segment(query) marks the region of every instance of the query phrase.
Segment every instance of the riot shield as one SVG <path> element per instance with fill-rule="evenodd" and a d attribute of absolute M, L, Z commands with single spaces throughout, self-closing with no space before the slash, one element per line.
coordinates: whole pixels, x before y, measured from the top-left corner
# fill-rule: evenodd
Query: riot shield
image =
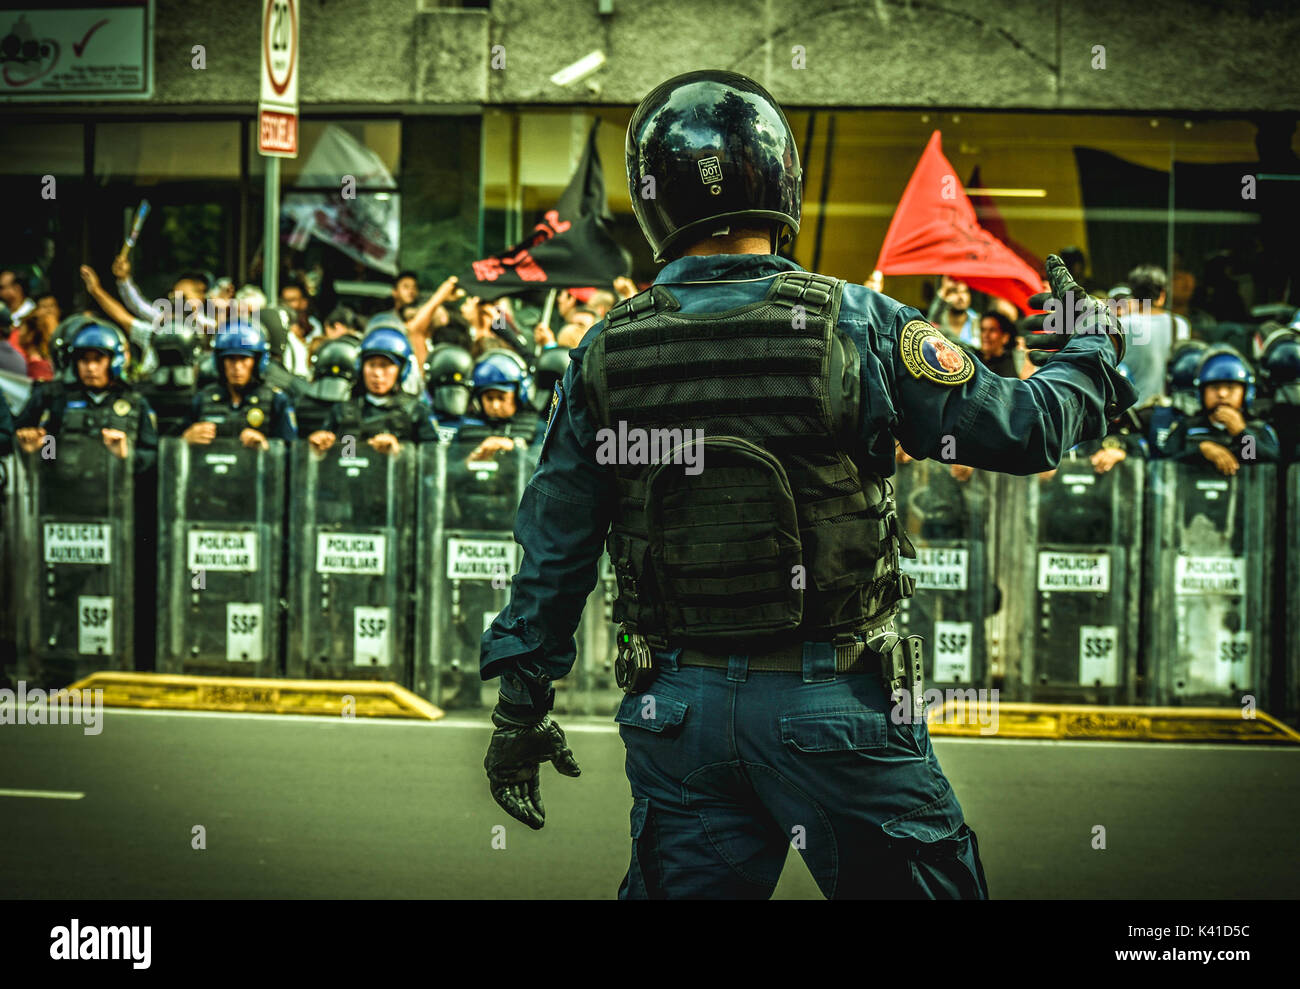
<path fill-rule="evenodd" d="M 935 460 L 914 461 L 898 465 L 893 484 L 899 521 L 916 550 L 916 559 L 901 558 L 901 568 L 916 580 L 914 596 L 902 599 L 897 624 L 899 635 L 920 634 L 924 640 L 925 685 L 988 687 L 990 683 L 989 650 L 984 626 L 995 599 L 988 573 L 987 547 L 988 513 L 998 476 L 977 470 L 961 481 L 954 476 L 951 464 Z"/>
<path fill-rule="evenodd" d="M 163 438 L 159 450 L 159 524 L 157 668 L 159 673 L 274 677 L 279 670 L 282 570 L 282 540 L 286 450 L 282 442 L 272 440 L 268 451 L 247 449 L 234 439 L 218 439 L 207 445 L 192 445 L 181 439 Z"/>
<path fill-rule="evenodd" d="M 1151 465 L 1151 521 L 1147 534 L 1151 591 L 1145 650 L 1155 704 L 1246 707 L 1269 709 L 1271 581 L 1274 555 L 1276 466 L 1248 465 L 1229 478 L 1207 465 L 1157 461 Z"/>
<path fill-rule="evenodd" d="M 415 477 L 420 450 L 416 443 L 403 443 L 397 455 L 380 454 L 361 441 L 354 448 L 340 440 L 323 456 L 305 442 L 295 444 L 291 455 L 288 637 L 285 668 L 289 677 L 386 680 L 411 687 L 413 568 L 415 547 Z"/>
<path fill-rule="evenodd" d="M 1137 658 L 1140 635 L 1141 528 L 1145 462 L 1131 456 L 1100 475 L 1085 456 L 1069 457 L 1051 477 L 1003 477 L 996 570 L 1004 598 L 1000 638 L 1006 657 L 1004 690 L 1011 699 L 1055 703 L 1130 704 L 1137 702 Z"/>
<path fill-rule="evenodd" d="M 519 567 L 521 547 L 513 540 L 514 519 L 520 499 L 535 466 L 535 452 L 519 445 L 470 461 L 486 434 L 463 427 L 450 443 L 424 444 L 420 450 L 419 557 L 422 565 L 417 576 L 417 632 L 415 691 L 444 709 L 481 708 L 495 703 L 495 684 L 483 682 L 478 674 L 482 633 L 509 601 L 510 580 Z"/>
<path fill-rule="evenodd" d="M 1287 467 L 1285 478 L 1286 488 L 1286 519 L 1284 540 L 1279 540 L 1274 544 L 1284 546 L 1286 554 L 1284 612 L 1281 626 L 1275 626 L 1284 643 L 1283 659 L 1285 702 L 1282 716 L 1294 726 L 1300 724 L 1300 621 L 1296 621 L 1300 613 L 1300 462 Z"/>
<path fill-rule="evenodd" d="M 18 544 L 18 500 L 17 455 L 11 454 L 0 458 L 0 683 L 5 682 L 13 670 L 16 657 L 15 640 L 15 624 L 16 548 Z"/>
<path fill-rule="evenodd" d="M 51 444 L 29 454 L 16 454 L 17 533 L 14 547 L 17 678 L 45 687 L 62 687 L 97 670 L 132 670 L 134 666 L 134 482 L 132 458 L 122 459 L 110 453 L 99 436 L 69 435 L 51 439 Z"/>

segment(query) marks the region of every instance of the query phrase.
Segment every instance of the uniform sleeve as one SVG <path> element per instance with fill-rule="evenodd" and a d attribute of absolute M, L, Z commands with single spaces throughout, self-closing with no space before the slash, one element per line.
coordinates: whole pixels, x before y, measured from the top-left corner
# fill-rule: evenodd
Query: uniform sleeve
<path fill-rule="evenodd" d="M 1255 440 L 1255 456 L 1252 462 L 1272 464 L 1280 461 L 1280 442 L 1274 429 L 1269 425 L 1260 421 L 1248 421 L 1246 429 L 1234 441 L 1237 447 L 1236 451 L 1239 459 L 1243 459 L 1240 455 L 1241 443 L 1248 436 Z"/>
<path fill-rule="evenodd" d="M 525 490 L 515 519 L 514 536 L 523 551 L 520 567 L 512 582 L 510 602 L 485 632 L 481 641 L 480 672 L 483 680 L 502 675 L 502 695 L 514 703 L 536 704 L 547 682 L 568 674 L 577 656 L 574 635 L 586 601 L 598 579 L 598 564 L 609 528 L 615 488 L 612 466 L 596 463 L 596 435 L 590 421 L 580 377 L 580 349 L 573 352 L 542 444 L 539 463 Z"/>
<path fill-rule="evenodd" d="M 150 470 L 156 465 L 158 449 L 158 436 L 155 412 L 144 398 L 140 396 L 139 400 L 141 413 L 137 435 L 134 439 L 135 473 L 139 474 Z"/>
<path fill-rule="evenodd" d="M 954 346 L 945 349 L 940 331 L 925 328 L 920 311 L 901 305 L 878 338 L 876 350 L 891 381 L 896 421 L 895 433 L 907 453 L 916 458 L 936 458 L 1015 475 L 1026 475 L 1057 467 L 1063 455 L 1080 441 L 1103 437 L 1110 418 L 1137 401 L 1137 393 L 1116 369 L 1116 351 L 1106 336 L 1091 334 L 1076 334 L 1051 362 L 1025 380 L 1001 377 Z"/>
<path fill-rule="evenodd" d="M 295 441 L 298 437 L 295 413 L 288 396 L 284 392 L 280 392 L 275 395 L 274 404 L 276 427 L 274 437 L 289 443 Z"/>

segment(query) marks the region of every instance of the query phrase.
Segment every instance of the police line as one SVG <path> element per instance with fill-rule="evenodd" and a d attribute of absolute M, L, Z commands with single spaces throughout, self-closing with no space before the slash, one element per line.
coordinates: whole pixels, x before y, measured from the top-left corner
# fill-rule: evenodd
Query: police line
<path fill-rule="evenodd" d="M 405 444 L 396 455 L 333 449 L 323 455 L 303 443 L 248 450 L 232 439 L 198 447 L 167 437 L 160 445 L 156 488 L 98 443 L 62 440 L 55 459 L 19 454 L 5 461 L 5 632 L 25 681 L 61 686 L 97 669 L 266 677 L 391 680 L 444 707 L 479 707 L 488 688 L 477 676 L 480 635 L 507 602 L 520 551 L 512 536 L 514 513 L 535 464 L 536 450 L 520 444 L 487 460 L 472 459 L 478 436 L 445 443 Z M 1228 478 L 1199 467 L 1131 458 L 1098 475 L 1086 460 L 1065 462 L 1051 479 L 956 471 L 940 460 L 901 463 L 893 481 L 899 516 L 918 554 L 903 564 L 916 580 L 915 594 L 901 604 L 899 633 L 924 636 L 927 685 L 999 687 L 1004 700 L 1122 704 L 1255 706 L 1286 717 L 1300 710 L 1300 639 L 1289 616 L 1300 613 L 1300 469 L 1259 465 Z M 612 685 L 614 582 L 605 559 L 577 634 L 577 665 L 558 686 L 557 708 L 602 714 L 620 697 Z"/>

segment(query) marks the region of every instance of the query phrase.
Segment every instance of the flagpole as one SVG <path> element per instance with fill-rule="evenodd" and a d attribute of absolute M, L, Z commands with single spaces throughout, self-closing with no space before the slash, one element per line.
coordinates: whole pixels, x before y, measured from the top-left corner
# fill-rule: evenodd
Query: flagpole
<path fill-rule="evenodd" d="M 542 325 L 546 326 L 549 330 L 552 312 L 557 296 L 558 290 L 554 287 L 549 290 L 540 321 Z"/>

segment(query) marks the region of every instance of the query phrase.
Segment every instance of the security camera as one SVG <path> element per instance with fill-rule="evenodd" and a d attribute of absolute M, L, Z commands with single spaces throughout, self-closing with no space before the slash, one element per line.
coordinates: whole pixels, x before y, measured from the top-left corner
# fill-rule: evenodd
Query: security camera
<path fill-rule="evenodd" d="M 567 86 L 584 79 L 599 69 L 605 64 L 606 59 L 603 51 L 594 51 L 581 59 L 552 75 L 549 80 L 554 84 L 561 86 Z"/>

